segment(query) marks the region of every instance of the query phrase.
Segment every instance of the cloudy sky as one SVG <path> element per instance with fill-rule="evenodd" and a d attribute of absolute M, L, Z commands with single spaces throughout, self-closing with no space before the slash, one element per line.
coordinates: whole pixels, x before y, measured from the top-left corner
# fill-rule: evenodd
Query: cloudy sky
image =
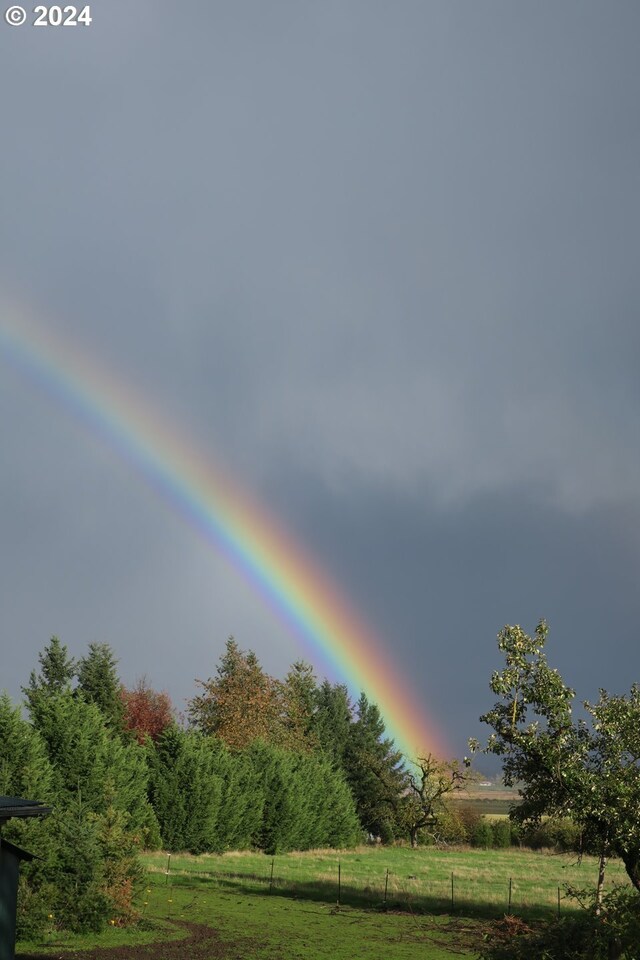
<path fill-rule="evenodd" d="M 404 678 L 461 754 L 490 703 L 489 675 L 500 664 L 494 636 L 504 623 L 550 621 L 549 657 L 584 698 L 602 686 L 620 693 L 639 677 L 640 553 L 640 269 L 640 9 L 636 3 L 395 0 L 181 0 L 95 0 L 90 28 L 0 27 L 2 146 L 0 153 L 0 324 L 27 308 L 45 330 L 95 358 L 189 437 L 205 457 L 223 466 L 295 535 L 341 586 L 394 655 Z M 279 676 L 296 657 L 309 655 L 226 561 L 79 422 L 22 376 L 0 351 L 0 579 L 3 653 L 0 685 L 16 698 L 47 639 L 55 633 L 78 655 L 91 640 L 111 643 L 129 686 L 143 673 L 182 708 L 197 678 L 211 676 L 229 633 Z"/>

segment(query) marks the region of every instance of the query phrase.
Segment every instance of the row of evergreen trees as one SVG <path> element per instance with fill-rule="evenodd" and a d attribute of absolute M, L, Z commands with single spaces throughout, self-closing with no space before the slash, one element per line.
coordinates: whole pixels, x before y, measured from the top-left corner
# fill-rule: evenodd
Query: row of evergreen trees
<path fill-rule="evenodd" d="M 74 929 L 99 929 L 107 918 L 125 921 L 133 915 L 132 899 L 134 887 L 141 874 L 136 852 L 146 839 L 159 840 L 156 818 L 147 797 L 147 764 L 143 751 L 109 729 L 97 705 L 63 691 L 41 699 L 30 723 L 4 694 L 0 699 L 0 793 L 45 801 L 54 811 L 45 821 L 10 821 L 3 831 L 6 838 L 36 853 L 39 857 L 22 869 L 18 921 L 18 935 L 35 935 L 51 924 Z"/>
<path fill-rule="evenodd" d="M 221 740 L 233 750 L 244 750 L 257 740 L 298 754 L 322 757 L 335 772 L 342 775 L 350 790 L 362 830 L 386 841 L 407 834 L 399 814 L 400 799 L 408 790 L 402 755 L 385 734 L 385 724 L 378 708 L 362 692 L 356 706 L 351 703 L 346 686 L 326 681 L 318 682 L 310 665 L 300 661 L 293 664 L 283 682 L 266 674 L 253 652 L 244 652 L 230 637 L 214 678 L 198 682 L 201 692 L 189 702 L 189 721 L 193 728 Z"/>
<path fill-rule="evenodd" d="M 163 734 L 150 752 L 150 797 L 158 820 L 163 846 L 170 851 L 187 850 L 194 853 L 255 848 L 271 853 L 325 846 L 344 847 L 355 844 L 362 834 L 350 792 L 342 776 L 321 756 L 297 754 L 258 740 L 245 750 L 233 753 L 220 740 L 172 727 Z"/>
<path fill-rule="evenodd" d="M 142 874 L 136 853 L 143 847 L 197 852 L 257 848 L 269 853 L 322 846 L 350 847 L 367 832 L 390 838 L 394 835 L 394 813 L 406 784 L 398 753 L 386 737 L 378 708 L 362 696 L 354 709 L 344 686 L 316 682 L 312 669 L 304 663 L 294 664 L 283 682 L 266 675 L 253 653 L 245 653 L 230 639 L 214 678 L 201 683 L 201 692 L 190 701 L 188 726 L 177 724 L 166 695 L 156 693 L 143 683 L 127 691 L 118 679 L 116 657 L 106 644 L 91 644 L 87 655 L 75 663 L 57 638 L 51 639 L 24 689 L 28 720 L 6 695 L 0 697 L 0 793 L 46 801 L 54 811 L 44 822 L 10 821 L 4 836 L 40 855 L 21 875 L 19 933 L 34 934 L 51 924 L 73 929 L 98 928 L 107 920 L 123 923 L 135 915 L 132 896 Z"/>

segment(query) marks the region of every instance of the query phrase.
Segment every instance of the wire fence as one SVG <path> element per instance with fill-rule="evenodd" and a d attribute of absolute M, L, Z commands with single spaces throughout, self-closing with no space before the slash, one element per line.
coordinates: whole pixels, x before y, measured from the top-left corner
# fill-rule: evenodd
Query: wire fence
<path fill-rule="evenodd" d="M 400 875 L 387 869 L 377 877 L 364 878 L 352 874 L 339 860 L 331 870 L 324 869 L 317 877 L 292 878 L 278 873 L 276 858 L 266 859 L 264 872 L 239 872 L 216 870 L 174 869 L 169 856 L 165 870 L 151 869 L 148 875 L 156 885 L 200 892 L 217 890 L 313 900 L 329 904 L 355 906 L 370 909 L 421 912 L 474 913 L 485 915 L 508 914 L 524 916 L 560 914 L 578 908 L 575 899 L 568 895 L 565 883 L 548 881 L 543 883 L 511 877 L 498 880 L 470 877 L 454 872 L 438 876 Z"/>

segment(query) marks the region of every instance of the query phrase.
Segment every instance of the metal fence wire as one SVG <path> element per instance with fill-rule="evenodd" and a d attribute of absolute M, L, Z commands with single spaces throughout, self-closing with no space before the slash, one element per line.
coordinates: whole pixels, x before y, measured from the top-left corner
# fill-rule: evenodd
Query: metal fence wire
<path fill-rule="evenodd" d="M 361 878 L 350 878 L 339 861 L 335 866 L 335 876 L 328 876 L 326 871 L 315 879 L 298 880 L 277 875 L 275 857 L 268 860 L 265 873 L 172 869 L 170 856 L 163 874 L 165 887 L 173 885 L 196 892 L 217 887 L 222 890 L 310 899 L 325 903 L 344 904 L 369 908 L 404 909 L 423 912 L 435 910 L 483 912 L 490 911 L 513 914 L 560 913 L 564 907 L 574 903 L 565 893 L 565 884 L 546 885 L 545 889 L 525 885 L 513 878 L 498 880 L 471 878 L 452 872 L 446 876 L 425 878 L 414 875 L 399 876 L 387 869 L 373 882 L 363 883 Z M 148 875 L 158 877 L 158 871 L 150 871 Z"/>

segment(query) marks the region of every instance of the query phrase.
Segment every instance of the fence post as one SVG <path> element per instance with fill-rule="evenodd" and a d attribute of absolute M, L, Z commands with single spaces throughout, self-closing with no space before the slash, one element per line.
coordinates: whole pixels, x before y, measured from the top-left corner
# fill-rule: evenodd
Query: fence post
<path fill-rule="evenodd" d="M 341 891 L 341 864 L 339 859 L 338 864 L 338 891 L 337 904 L 340 905 Z"/>
<path fill-rule="evenodd" d="M 451 902 L 452 910 L 454 907 L 454 874 L 452 870 L 451 877 Z"/>
<path fill-rule="evenodd" d="M 166 884 L 168 885 L 169 881 L 170 867 L 171 854 L 168 854 L 167 868 L 166 873 Z"/>
<path fill-rule="evenodd" d="M 388 883 L 389 871 L 387 867 L 386 872 L 385 879 L 384 900 L 384 904 L 386 908 L 387 903 L 387 899 Z"/>
<path fill-rule="evenodd" d="M 557 905 L 558 919 L 560 916 L 560 903 L 561 899 L 560 888 L 558 885 L 557 892 Z"/>
<path fill-rule="evenodd" d="M 269 894 L 273 893 L 272 892 L 273 883 L 274 863 L 274 858 L 272 858 L 271 865 L 270 877 Z"/>
<path fill-rule="evenodd" d="M 509 880 L 509 884 L 508 905 L 508 912 L 511 913 L 512 895 L 512 879 L 510 876 Z"/>

